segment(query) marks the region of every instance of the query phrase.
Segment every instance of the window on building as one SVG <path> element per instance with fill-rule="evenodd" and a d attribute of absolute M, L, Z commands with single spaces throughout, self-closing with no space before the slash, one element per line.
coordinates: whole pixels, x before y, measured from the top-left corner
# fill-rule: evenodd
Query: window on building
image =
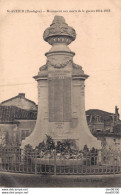
<path fill-rule="evenodd" d="M 101 116 L 97 115 L 96 114 L 95 119 L 97 122 L 101 122 Z"/>
<path fill-rule="evenodd" d="M 31 132 L 28 130 L 22 130 L 21 136 L 21 140 L 23 140 L 30 135 Z"/>

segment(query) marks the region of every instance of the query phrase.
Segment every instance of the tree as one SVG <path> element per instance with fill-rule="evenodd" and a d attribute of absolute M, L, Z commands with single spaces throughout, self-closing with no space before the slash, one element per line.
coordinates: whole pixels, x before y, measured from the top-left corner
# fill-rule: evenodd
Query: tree
<path fill-rule="evenodd" d="M 31 159 L 33 155 L 34 157 L 34 154 L 32 146 L 29 144 L 28 144 L 24 147 L 25 157 L 24 156 L 25 162 L 27 162 L 29 165 L 31 163 Z"/>
<path fill-rule="evenodd" d="M 37 146 L 36 146 L 35 150 L 36 149 L 41 152 L 41 151 L 45 152 L 46 150 L 46 145 L 44 141 L 43 141 Z"/>
<path fill-rule="evenodd" d="M 55 143 L 51 137 L 47 135 L 45 136 L 47 137 L 46 144 L 46 150 L 49 152 L 53 151 L 55 148 Z"/>
<path fill-rule="evenodd" d="M 74 155 L 78 153 L 78 148 L 75 141 L 71 139 L 67 139 L 63 140 L 62 142 L 60 141 L 58 141 L 56 147 L 56 151 L 57 153 L 61 153 L 63 155 L 67 154 L 71 156 L 72 155 Z"/>
<path fill-rule="evenodd" d="M 88 153 L 89 151 L 89 147 L 88 149 L 87 145 L 84 145 L 83 151 L 84 153 Z"/>
<path fill-rule="evenodd" d="M 56 153 L 62 153 L 63 152 L 65 148 L 64 149 L 64 144 L 60 141 L 58 141 L 56 147 Z"/>
<path fill-rule="evenodd" d="M 10 144 L 9 139 L 9 135 L 8 131 L 6 131 L 5 138 L 5 145 L 9 145 Z"/>
<path fill-rule="evenodd" d="M 2 133 L 4 132 L 1 132 L 0 137 L 0 147 L 5 147 L 6 145 L 6 140 L 7 140 L 6 136 L 6 132 Z"/>

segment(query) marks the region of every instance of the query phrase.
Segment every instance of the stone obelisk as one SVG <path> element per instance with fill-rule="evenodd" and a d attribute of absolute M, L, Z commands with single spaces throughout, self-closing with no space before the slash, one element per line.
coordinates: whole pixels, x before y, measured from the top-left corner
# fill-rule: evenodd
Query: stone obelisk
<path fill-rule="evenodd" d="M 73 56 L 76 54 L 70 50 L 68 46 L 71 42 L 75 40 L 76 36 L 75 30 L 67 24 L 62 16 L 55 16 L 53 21 L 49 28 L 46 29 L 43 36 L 44 40 L 49 43 L 52 47 L 49 52 L 46 53 L 47 60 L 46 64 L 41 67 L 40 68 L 37 76 L 34 77 L 38 84 L 38 112 L 36 124 L 32 134 L 23 141 L 22 142 L 22 148 L 29 143 L 34 148 L 41 142 L 46 139 L 46 135 L 51 136 L 55 142 L 59 141 L 63 141 L 65 139 L 71 139 L 76 141 L 80 149 L 84 147 L 85 143 L 90 148 L 94 147 L 96 148 L 100 148 L 100 143 L 91 133 L 87 125 L 86 117 L 85 112 L 85 97 L 84 90 L 85 86 L 84 83 L 88 76 L 83 71 L 81 66 L 74 63 L 73 60 Z"/>

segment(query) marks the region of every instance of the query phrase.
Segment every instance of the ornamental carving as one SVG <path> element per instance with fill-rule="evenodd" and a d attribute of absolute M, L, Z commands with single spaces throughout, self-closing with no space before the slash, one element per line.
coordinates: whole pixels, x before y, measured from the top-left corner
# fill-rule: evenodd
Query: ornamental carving
<path fill-rule="evenodd" d="M 39 68 L 40 72 L 41 71 L 47 70 L 48 66 L 47 64 L 44 65 Z"/>
<path fill-rule="evenodd" d="M 68 60 L 64 62 L 58 61 L 59 62 L 54 61 L 56 62 L 52 61 L 52 62 L 48 60 L 47 63 L 47 65 L 50 65 L 54 67 L 55 68 L 59 68 L 57 69 L 62 68 L 64 68 L 66 65 L 71 64 L 72 64 L 72 60 Z"/>
<path fill-rule="evenodd" d="M 82 90 L 84 90 L 85 86 L 86 85 L 82 84 L 80 85 Z"/>
<path fill-rule="evenodd" d="M 67 35 L 72 36 L 75 40 L 76 35 L 75 34 L 75 30 L 72 28 L 68 26 L 67 27 L 63 26 L 63 23 L 61 26 L 57 26 L 57 25 L 53 27 L 51 27 L 45 30 L 44 35 L 44 39 L 46 39 L 46 37 L 57 34 L 60 35 Z"/>
<path fill-rule="evenodd" d="M 82 67 L 81 66 L 74 63 L 73 62 L 72 67 L 79 70 L 82 70 Z"/>
<path fill-rule="evenodd" d="M 61 16 L 55 16 L 55 17 L 52 23 L 49 28 L 47 28 L 44 32 L 43 36 L 44 40 L 48 42 L 48 43 L 52 45 L 55 42 L 50 40 L 53 38 L 57 38 L 54 40 L 58 41 L 57 36 L 58 38 L 60 37 L 64 37 L 64 40 L 66 44 L 70 44 L 71 42 L 75 40 L 76 36 L 76 32 L 75 31 L 72 27 L 68 26 L 69 25 L 65 23 L 65 19 Z M 66 41 L 66 38 L 70 40 Z M 60 40 L 62 40 L 61 38 Z"/>

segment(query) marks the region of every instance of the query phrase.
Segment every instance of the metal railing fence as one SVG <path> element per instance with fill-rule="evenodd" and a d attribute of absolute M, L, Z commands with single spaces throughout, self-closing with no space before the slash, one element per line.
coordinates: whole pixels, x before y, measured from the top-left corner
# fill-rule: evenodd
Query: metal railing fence
<path fill-rule="evenodd" d="M 32 151 L 21 150 L 20 148 L 2 148 L 0 151 L 0 171 L 14 172 L 18 173 L 35 174 L 40 174 L 61 175 L 83 175 L 92 174 L 96 175 L 101 174 L 120 174 L 121 172 L 121 165 L 119 161 L 115 162 L 116 160 L 115 161 L 111 163 L 107 163 L 101 160 L 99 160 L 99 158 L 98 154 L 93 153 L 89 154 L 82 154 L 82 153 L 75 156 L 64 155 L 56 153 L 55 149 L 52 153 L 48 153 L 46 154 L 40 153 L 36 150 Z"/>

